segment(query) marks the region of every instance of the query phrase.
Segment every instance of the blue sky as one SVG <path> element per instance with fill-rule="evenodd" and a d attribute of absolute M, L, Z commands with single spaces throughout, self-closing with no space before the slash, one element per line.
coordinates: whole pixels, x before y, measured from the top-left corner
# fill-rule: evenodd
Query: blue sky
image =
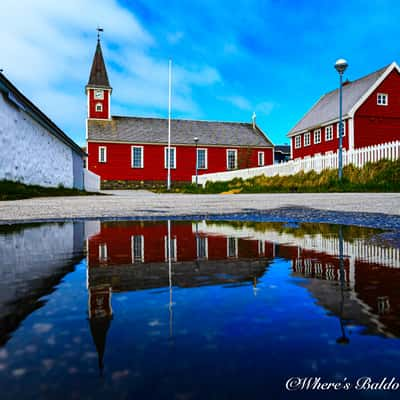
<path fill-rule="evenodd" d="M 323 93 L 335 88 L 338 78 L 333 66 L 337 58 L 344 57 L 350 62 L 346 77 L 353 80 L 395 61 L 400 62 L 400 5 L 398 0 L 352 1 L 252 1 L 225 1 L 209 0 L 195 1 L 171 0 L 167 2 L 158 0 L 71 0 L 64 2 L 49 0 L 2 0 L 0 10 L 2 21 L 0 25 L 0 66 L 8 78 L 75 140 L 83 146 L 85 139 L 86 98 L 84 92 L 96 43 L 96 26 L 104 27 L 102 43 L 113 91 L 112 100 L 112 115 L 167 116 L 168 86 L 168 59 L 173 58 L 173 117 L 211 120 L 250 121 L 254 110 L 257 115 L 257 122 L 275 144 L 287 143 L 286 133 Z M 19 13 L 24 9 L 24 19 Z"/>

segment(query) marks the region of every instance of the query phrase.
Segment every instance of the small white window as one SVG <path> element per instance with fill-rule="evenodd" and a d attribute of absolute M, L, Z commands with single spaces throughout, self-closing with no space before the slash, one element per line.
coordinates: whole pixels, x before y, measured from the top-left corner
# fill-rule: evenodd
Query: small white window
<path fill-rule="evenodd" d="M 346 125 L 344 120 L 342 123 L 343 129 L 342 133 L 342 137 L 345 137 L 346 131 Z M 337 123 L 337 138 L 339 138 L 339 135 L 340 123 Z"/>
<path fill-rule="evenodd" d="M 304 146 L 310 146 L 310 133 L 308 132 L 304 134 Z"/>
<path fill-rule="evenodd" d="M 227 240 L 227 257 L 232 258 L 232 257 L 237 258 L 238 256 L 238 239 L 233 237 L 228 237 Z"/>
<path fill-rule="evenodd" d="M 317 144 L 321 143 L 321 129 L 318 129 L 314 131 L 314 144 Z"/>
<path fill-rule="evenodd" d="M 382 93 L 378 93 L 377 96 L 377 105 L 387 106 L 388 104 L 388 94 Z"/>
<path fill-rule="evenodd" d="M 197 259 L 207 259 L 208 257 L 208 238 L 203 236 L 200 236 L 196 237 Z"/>
<path fill-rule="evenodd" d="M 202 148 L 198 148 L 197 151 L 197 168 L 200 169 L 206 169 L 208 168 L 208 164 L 207 149 Z"/>
<path fill-rule="evenodd" d="M 131 245 L 132 263 L 143 263 L 144 261 L 144 236 L 142 235 L 133 235 L 135 236 L 131 236 Z"/>
<path fill-rule="evenodd" d="M 325 139 L 326 141 L 330 141 L 333 140 L 333 126 L 331 125 L 326 127 L 325 128 Z"/>
<path fill-rule="evenodd" d="M 170 252 L 171 254 L 171 261 L 176 263 L 177 259 L 177 238 L 175 237 L 170 238 L 170 243 L 168 240 L 168 236 L 164 236 L 164 247 L 165 261 L 168 262 L 169 260 Z M 169 250 L 170 247 L 171 253 Z"/>
<path fill-rule="evenodd" d="M 96 112 L 101 112 L 103 111 L 103 107 L 101 103 L 96 103 L 95 110 L 96 108 Z"/>
<path fill-rule="evenodd" d="M 229 170 L 238 168 L 237 167 L 237 150 L 235 149 L 228 149 L 226 154 L 227 158 L 227 169 Z"/>
<path fill-rule="evenodd" d="M 264 152 L 260 151 L 262 152 L 258 152 L 258 166 L 264 166 L 265 162 L 264 158 L 265 156 Z"/>
<path fill-rule="evenodd" d="M 144 164 L 144 159 L 143 155 L 144 149 L 143 151 L 143 146 L 132 146 L 131 151 L 132 149 L 131 164 L 132 168 L 143 168 Z"/>
<path fill-rule="evenodd" d="M 107 159 L 107 148 L 104 146 L 99 146 L 98 162 L 99 161 L 101 163 L 106 163 Z"/>
<path fill-rule="evenodd" d="M 99 261 L 102 262 L 106 262 L 107 260 L 107 244 L 103 243 L 99 245 Z"/>
<path fill-rule="evenodd" d="M 295 136 L 295 147 L 296 149 L 301 148 L 301 135 L 297 135 L 299 136 Z"/>
<path fill-rule="evenodd" d="M 172 169 L 176 169 L 176 151 L 175 147 L 170 147 L 170 168 Z M 164 162 L 165 168 L 168 168 L 168 147 L 165 147 L 164 150 Z"/>

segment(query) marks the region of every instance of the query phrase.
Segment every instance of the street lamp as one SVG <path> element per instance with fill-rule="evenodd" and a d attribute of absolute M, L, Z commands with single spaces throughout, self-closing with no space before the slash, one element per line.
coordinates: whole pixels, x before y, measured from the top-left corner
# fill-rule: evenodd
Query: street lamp
<path fill-rule="evenodd" d="M 335 68 L 339 74 L 340 79 L 339 94 L 339 150 L 338 171 L 338 175 L 339 181 L 341 181 L 343 172 L 342 159 L 343 144 L 342 143 L 343 132 L 342 109 L 342 86 L 343 74 L 346 69 L 348 65 L 347 61 L 344 59 L 338 59 L 335 64 Z"/>
<path fill-rule="evenodd" d="M 197 147 L 199 139 L 198 137 L 194 137 L 194 139 L 196 150 L 196 188 L 198 185 L 198 154 Z"/>

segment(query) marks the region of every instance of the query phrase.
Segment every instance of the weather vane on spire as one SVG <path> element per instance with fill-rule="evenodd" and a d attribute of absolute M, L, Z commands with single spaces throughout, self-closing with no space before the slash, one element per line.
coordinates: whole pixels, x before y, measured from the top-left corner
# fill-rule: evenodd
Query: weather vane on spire
<path fill-rule="evenodd" d="M 104 29 L 98 26 L 96 30 L 97 30 L 98 34 L 97 32 L 97 38 L 99 42 L 100 40 L 100 32 L 103 32 L 104 30 Z"/>

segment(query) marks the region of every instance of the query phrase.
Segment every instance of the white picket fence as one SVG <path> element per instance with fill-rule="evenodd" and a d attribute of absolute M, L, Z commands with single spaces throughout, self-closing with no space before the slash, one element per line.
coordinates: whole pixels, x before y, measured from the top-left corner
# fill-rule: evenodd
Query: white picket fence
<path fill-rule="evenodd" d="M 288 162 L 261 167 L 228 171 L 224 172 L 204 174 L 198 176 L 198 184 L 205 186 L 206 182 L 227 181 L 237 178 L 248 179 L 257 176 L 263 175 L 270 177 L 277 175 L 283 176 L 296 174 L 301 171 L 308 172 L 313 170 L 319 173 L 326 169 L 334 169 L 338 168 L 338 152 L 324 155 L 318 155 L 301 159 L 290 160 Z M 382 159 L 395 160 L 400 158 L 400 141 L 393 142 L 346 151 L 343 151 L 343 166 L 352 164 L 360 168 L 369 162 L 376 162 Z M 192 182 L 195 183 L 196 177 L 192 175 Z"/>

